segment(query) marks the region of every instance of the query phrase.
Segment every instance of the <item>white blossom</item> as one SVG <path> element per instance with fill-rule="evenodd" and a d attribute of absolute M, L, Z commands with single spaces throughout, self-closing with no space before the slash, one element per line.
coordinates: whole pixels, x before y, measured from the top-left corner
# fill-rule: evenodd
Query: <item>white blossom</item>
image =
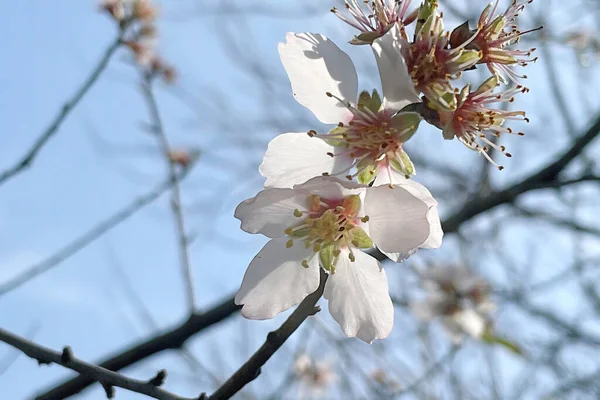
<path fill-rule="evenodd" d="M 386 184 L 414 173 L 414 167 L 402 146 L 415 132 L 421 119 L 417 113 L 409 112 L 397 113 L 404 107 L 420 100 L 415 90 L 399 48 L 399 29 L 395 27 L 373 42 L 372 47 L 378 64 L 383 90 L 383 98 L 375 91 L 371 94 L 364 90 L 358 97 L 358 81 L 355 68 L 349 56 L 327 38 L 319 34 L 305 33 L 298 34 L 288 33 L 286 42 L 279 45 L 280 57 L 291 83 L 294 96 L 299 103 L 307 108 L 323 123 L 338 125 L 327 133 L 322 134 L 312 130 L 307 133 L 286 133 L 278 136 L 270 142 L 259 171 L 266 179 L 265 187 L 291 187 L 296 184 L 300 184 L 315 176 L 328 175 L 351 179 L 355 177 L 362 183 L 371 183 L 380 172 L 384 172 L 388 180 L 379 179 L 376 184 Z"/>
<path fill-rule="evenodd" d="M 389 294 L 386 274 L 376 259 L 362 251 L 375 246 L 396 259 L 404 259 L 420 247 L 439 247 L 443 233 L 439 226 L 435 201 L 420 184 L 407 180 L 403 185 L 371 187 L 330 177 L 317 177 L 293 188 L 267 188 L 253 198 L 244 201 L 236 208 L 235 215 L 241 222 L 241 229 L 250 233 L 261 233 L 271 239 L 250 263 L 235 299 L 236 304 L 243 305 L 242 314 L 249 319 L 269 319 L 297 304 L 318 288 L 320 278 L 319 265 L 329 274 L 323 295 L 329 302 L 329 310 L 347 336 L 357 336 L 366 342 L 387 337 L 392 329 L 394 314 Z"/>

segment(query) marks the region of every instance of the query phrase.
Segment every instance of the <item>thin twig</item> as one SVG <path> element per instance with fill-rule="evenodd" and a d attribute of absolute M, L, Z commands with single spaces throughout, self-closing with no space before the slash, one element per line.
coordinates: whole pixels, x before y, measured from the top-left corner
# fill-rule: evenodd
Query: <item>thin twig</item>
<path fill-rule="evenodd" d="M 169 330 L 154 336 L 118 352 L 113 356 L 97 364 L 101 367 L 113 371 L 118 371 L 165 350 L 182 348 L 187 340 L 196 333 L 204 330 L 228 318 L 242 307 L 235 305 L 233 298 L 228 298 L 205 313 L 195 314 L 181 324 Z M 65 382 L 39 395 L 35 400 L 50 400 L 63 399 L 74 395 L 96 382 L 88 376 L 81 375 Z"/>
<path fill-rule="evenodd" d="M 60 352 L 48 348 L 16 335 L 0 328 L 0 341 L 5 343 L 21 351 L 28 356 L 38 361 L 40 365 L 54 363 L 91 378 L 96 381 L 102 384 L 105 389 L 108 398 L 114 398 L 114 391 L 113 387 L 119 387 L 134 392 L 146 395 L 152 398 L 162 400 L 195 400 L 190 398 L 185 398 L 172 393 L 160 388 L 166 377 L 166 372 L 163 370 L 159 371 L 155 377 L 146 381 L 131 378 L 84 361 L 74 357 L 70 348 L 66 347 Z"/>
<path fill-rule="evenodd" d="M 61 125 L 70 113 L 77 105 L 91 88 L 106 68 L 111 58 L 122 43 L 123 36 L 125 33 L 125 27 L 121 28 L 117 37 L 106 49 L 104 53 L 95 67 L 69 100 L 65 102 L 58 113 L 21 159 L 0 174 L 0 185 L 24 170 L 30 166 L 42 148 L 53 135 L 57 132 Z"/>
<path fill-rule="evenodd" d="M 122 209 L 113 214 L 59 250 L 51 256 L 32 266 L 6 282 L 0 285 L 0 296 L 4 295 L 36 277 L 51 269 L 75 254 L 96 240 L 104 234 L 129 218 L 145 206 L 153 202 L 172 186 L 172 180 L 168 179 L 153 190 L 139 197 Z M 176 181 L 183 179 L 189 170 L 183 170 Z"/>
<path fill-rule="evenodd" d="M 245 363 L 219 388 L 207 399 L 212 400 L 222 400 L 229 399 L 246 385 L 251 382 L 259 376 L 262 367 L 309 316 L 313 315 L 320 310 L 315 306 L 323 293 L 328 274 L 321 270 L 320 284 L 317 290 L 313 293 L 305 298 L 285 322 L 276 330 L 269 333 L 264 343 L 254 355 Z"/>
<path fill-rule="evenodd" d="M 186 290 L 186 296 L 190 315 L 195 311 L 195 296 L 189 254 L 188 239 L 185 230 L 185 222 L 181 205 L 181 193 L 177 178 L 177 172 L 175 163 L 170 159 L 169 155 L 171 151 L 170 145 L 166 134 L 156 99 L 152 88 L 153 78 L 154 74 L 146 73 L 142 85 L 142 91 L 147 102 L 151 118 L 153 128 L 153 132 L 157 137 L 167 163 L 169 177 L 172 183 L 171 192 L 172 197 L 171 206 L 174 216 L 178 239 L 181 272 Z"/>

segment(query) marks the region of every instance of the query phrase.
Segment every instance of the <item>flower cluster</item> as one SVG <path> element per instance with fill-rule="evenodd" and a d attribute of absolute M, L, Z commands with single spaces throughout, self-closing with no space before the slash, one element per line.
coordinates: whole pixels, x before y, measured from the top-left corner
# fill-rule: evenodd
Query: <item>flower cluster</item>
<path fill-rule="evenodd" d="M 166 82 L 173 82 L 175 79 L 175 70 L 164 62 L 156 52 L 157 36 L 157 29 L 155 21 L 158 14 L 158 10 L 151 0 L 103 0 L 100 7 L 109 14 L 114 21 L 118 23 L 120 29 L 123 34 L 122 42 L 131 52 L 135 60 L 149 74 L 162 76 Z"/>
<path fill-rule="evenodd" d="M 278 50 L 296 101 L 311 111 L 318 121 L 330 127 L 325 131 L 289 132 L 277 136 L 269 144 L 259 170 L 265 179 L 264 190 L 239 204 L 235 212 L 243 231 L 262 234 L 271 239 L 250 263 L 235 299 L 245 317 L 252 319 L 268 319 L 296 305 L 319 287 L 322 270 L 328 275 L 323 294 L 328 301 L 329 311 L 347 336 L 356 336 L 366 342 L 387 337 L 393 328 L 394 310 L 388 292 L 387 277 L 378 260 L 364 251 L 376 249 L 395 262 L 406 260 L 420 248 L 440 248 L 443 234 L 435 200 L 426 188 L 412 179 L 416 170 L 403 145 L 415 135 L 422 120 L 442 129 L 444 139 L 456 138 L 500 168 L 488 153 L 491 148 L 510 156 L 496 140 L 502 133 L 523 134 L 503 125 L 509 120 L 527 120 L 524 112 L 502 109 L 502 103 L 514 101 L 514 96 L 529 90 L 514 81 L 524 78 L 513 71 L 513 66 L 524 66 L 536 60 L 530 57 L 532 50 L 512 49 L 523 33 L 516 28 L 515 19 L 528 1 L 516 0 L 503 12 L 498 12 L 498 1 L 484 10 L 474 30 L 465 23 L 450 32 L 445 30 L 437 0 L 428 0 L 411 10 L 411 0 L 347 0 L 345 12 L 334 8 L 333 13 L 358 31 L 349 44 L 370 46 L 374 55 L 381 83 L 381 90 L 359 90 L 357 73 L 351 58 L 328 38 L 317 33 L 288 33 Z M 469 83 L 461 89 L 455 87 L 455 79 L 483 64 L 493 74 L 474 91 Z M 457 319 L 460 313 L 446 310 L 449 318 Z M 512 82 L 513 86 L 497 90 L 498 86 Z M 460 293 L 456 286 L 448 295 Z"/>

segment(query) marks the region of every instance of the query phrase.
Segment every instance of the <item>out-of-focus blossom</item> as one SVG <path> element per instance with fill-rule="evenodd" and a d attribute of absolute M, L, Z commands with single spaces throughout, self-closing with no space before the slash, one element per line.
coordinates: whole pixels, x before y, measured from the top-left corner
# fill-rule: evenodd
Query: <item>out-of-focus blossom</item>
<path fill-rule="evenodd" d="M 294 365 L 294 372 L 302 387 L 302 392 L 306 392 L 307 396 L 298 396 L 301 398 L 307 398 L 322 397 L 326 392 L 329 386 L 337 380 L 337 376 L 330 362 L 313 360 L 308 354 L 304 353 L 296 358 Z"/>
<path fill-rule="evenodd" d="M 458 343 L 462 340 L 465 333 L 475 338 L 481 338 L 485 333 L 490 322 L 488 314 L 496 308 L 489 297 L 490 287 L 486 281 L 473 275 L 469 269 L 463 265 L 445 267 L 434 267 L 424 270 L 421 274 L 422 284 L 427 292 L 427 297 L 424 301 L 412 303 L 412 311 L 420 318 L 427 321 L 440 318 L 446 330 L 453 342 Z"/>

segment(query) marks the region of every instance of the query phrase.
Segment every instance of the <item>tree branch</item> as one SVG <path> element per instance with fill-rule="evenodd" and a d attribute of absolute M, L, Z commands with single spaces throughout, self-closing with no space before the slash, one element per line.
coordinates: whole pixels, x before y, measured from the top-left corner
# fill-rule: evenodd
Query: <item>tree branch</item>
<path fill-rule="evenodd" d="M 309 316 L 313 315 L 320 310 L 315 306 L 322 295 L 328 275 L 320 268 L 320 284 L 317 290 L 313 293 L 305 298 L 286 321 L 276 330 L 269 333 L 264 343 L 254 355 L 245 363 L 218 389 L 207 399 L 212 400 L 223 400 L 231 398 L 233 396 L 246 385 L 256 379 L 260 374 L 261 368 Z"/>
<path fill-rule="evenodd" d="M 142 88 L 143 94 L 148 106 L 152 122 L 153 130 L 157 138 L 167 164 L 168 172 L 172 184 L 171 191 L 171 206 L 175 222 L 178 239 L 178 244 L 180 259 L 180 266 L 182 277 L 184 282 L 189 312 L 193 313 L 195 309 L 195 296 L 189 256 L 188 239 L 185 230 L 185 222 L 182 210 L 181 201 L 181 194 L 178 182 L 176 165 L 170 158 L 171 148 L 164 127 L 156 99 L 152 87 L 154 75 L 151 73 L 145 73 Z M 183 168 L 190 168 L 192 165 L 187 165 Z"/>
<path fill-rule="evenodd" d="M 23 157 L 12 166 L 7 169 L 0 174 L 0 186 L 9 179 L 31 166 L 38 153 L 51 137 L 57 132 L 61 125 L 70 113 L 77 105 L 91 88 L 106 68 L 112 56 L 120 46 L 125 32 L 125 27 L 121 27 L 117 38 L 110 44 L 97 64 L 90 74 L 67 102 L 65 102 L 58 113 L 48 126 L 37 139 Z"/>
<path fill-rule="evenodd" d="M 196 333 L 208 328 L 224 320 L 242 308 L 234 304 L 233 298 L 228 298 L 205 313 L 195 314 L 182 324 L 157 336 L 152 337 L 125 350 L 97 364 L 102 368 L 113 371 L 118 371 L 156 354 L 169 349 L 180 349 L 188 339 Z M 61 384 L 35 398 L 38 400 L 50 400 L 63 399 L 78 393 L 95 382 L 95 380 L 85 375 L 80 375 Z"/>
<path fill-rule="evenodd" d="M 137 380 L 84 361 L 74 357 L 70 348 L 66 346 L 62 352 L 55 351 L 18 336 L 0 328 L 0 341 L 1 341 L 19 350 L 28 356 L 38 361 L 40 365 L 54 363 L 86 376 L 102 384 L 109 399 L 114 397 L 114 387 L 119 387 L 134 392 L 146 395 L 152 398 L 162 400 L 193 400 L 195 399 L 181 397 L 160 388 L 166 377 L 166 372 L 163 370 L 159 371 L 155 377 L 147 381 Z"/>

